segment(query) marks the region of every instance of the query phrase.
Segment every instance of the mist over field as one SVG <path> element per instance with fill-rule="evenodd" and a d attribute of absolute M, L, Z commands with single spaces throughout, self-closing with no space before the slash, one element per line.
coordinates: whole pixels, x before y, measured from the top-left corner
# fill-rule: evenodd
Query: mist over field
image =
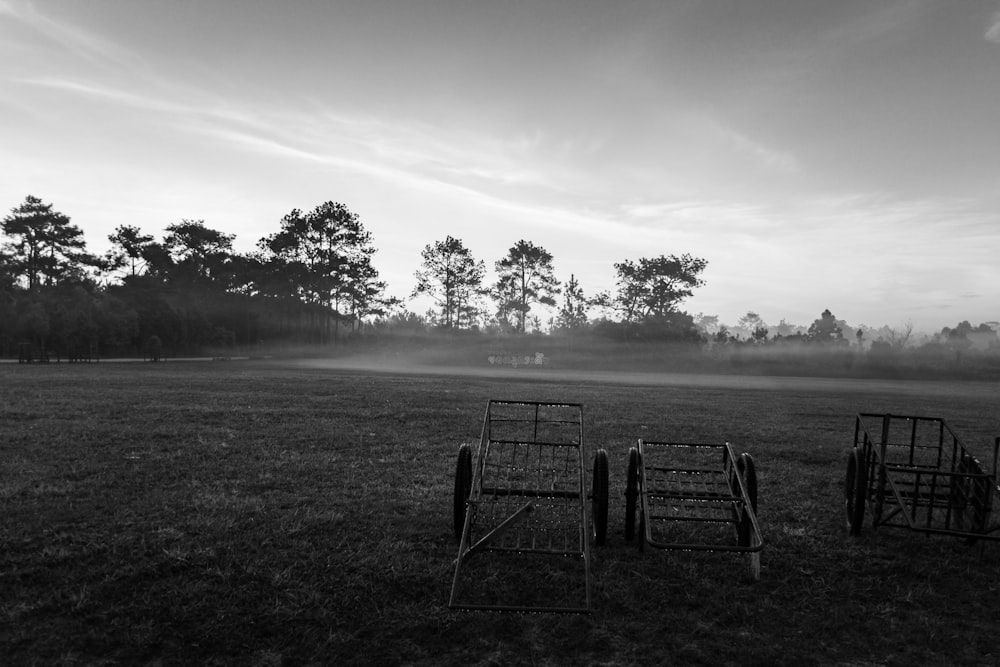
<path fill-rule="evenodd" d="M 494 374 L 507 371 L 527 377 L 543 377 L 564 371 L 645 374 L 677 373 L 719 375 L 836 377 L 917 380 L 963 379 L 989 381 L 1000 379 L 1000 354 L 996 349 L 955 351 L 940 349 L 867 350 L 848 346 L 831 347 L 790 342 L 780 345 L 713 346 L 706 344 L 653 341 L 620 341 L 540 335 L 498 337 L 442 334 L 406 336 L 385 336 L 353 340 L 332 348 L 302 347 L 275 348 L 269 357 L 335 360 L 340 367 L 358 367 L 385 371 L 402 370 L 464 369 L 468 372 Z"/>

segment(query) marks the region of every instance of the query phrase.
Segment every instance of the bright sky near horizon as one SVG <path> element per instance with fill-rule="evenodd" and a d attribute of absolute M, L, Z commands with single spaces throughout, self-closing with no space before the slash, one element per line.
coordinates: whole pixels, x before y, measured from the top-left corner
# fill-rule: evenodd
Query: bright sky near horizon
<path fill-rule="evenodd" d="M 4 215 L 31 194 L 51 203 L 84 230 L 90 250 L 102 253 L 114 228 L 129 223 L 160 239 L 166 226 L 188 218 L 236 235 L 236 249 L 250 250 L 294 208 L 307 210 L 330 200 L 345 203 L 374 235 L 375 264 L 393 296 L 408 297 L 423 246 L 452 234 L 490 267 L 520 238 L 551 251 L 559 280 L 575 275 L 587 294 L 614 289 L 614 262 L 684 252 L 707 259 L 706 282 L 682 307 L 733 324 L 750 309 L 770 323 L 810 324 L 826 308 L 853 326 L 912 325 L 919 331 L 1000 319 L 1000 0 L 537 0 L 364 0 L 306 1 L 0 0 L 0 209 Z"/>

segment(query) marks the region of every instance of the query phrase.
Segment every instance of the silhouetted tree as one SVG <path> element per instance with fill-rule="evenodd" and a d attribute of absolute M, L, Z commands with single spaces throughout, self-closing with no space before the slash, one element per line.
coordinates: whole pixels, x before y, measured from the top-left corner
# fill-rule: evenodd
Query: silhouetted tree
<path fill-rule="evenodd" d="M 169 255 L 173 263 L 173 278 L 207 283 L 227 280 L 232 252 L 232 245 L 235 235 L 225 233 L 206 227 L 203 220 L 184 220 L 166 227 L 167 234 L 164 238 L 163 247 Z"/>
<path fill-rule="evenodd" d="M 494 289 L 494 295 L 498 298 L 499 312 L 506 316 L 514 315 L 517 323 L 517 332 L 524 333 L 528 314 L 533 304 L 556 305 L 555 297 L 559 292 L 559 283 L 554 276 L 552 264 L 553 256 L 543 248 L 521 239 L 508 252 L 507 256 L 496 262 L 495 268 L 499 277 Z"/>
<path fill-rule="evenodd" d="M 579 329 L 587 325 L 588 320 L 587 313 L 590 303 L 576 279 L 572 273 L 563 291 L 563 300 L 555 321 L 556 327 L 572 330 Z"/>
<path fill-rule="evenodd" d="M 439 311 L 437 322 L 446 328 L 470 326 L 477 310 L 476 303 L 482 291 L 482 282 L 485 275 L 485 266 L 482 260 L 477 261 L 461 241 L 449 235 L 445 240 L 426 245 L 421 254 L 423 267 L 415 272 L 417 283 L 411 295 L 415 297 L 422 295 L 430 296 L 438 305 Z"/>
<path fill-rule="evenodd" d="M 810 341 L 820 343 L 834 343 L 844 341 L 843 330 L 829 309 L 825 309 L 820 318 L 814 321 L 810 326 L 807 332 L 807 336 Z"/>
<path fill-rule="evenodd" d="M 371 264 L 371 257 L 375 251 L 370 233 L 364 228 L 359 216 L 340 203 L 325 202 L 306 214 L 296 208 L 282 219 L 280 231 L 262 240 L 259 246 L 265 251 L 264 262 L 280 279 L 271 282 L 271 289 L 282 288 L 292 290 L 304 304 L 323 341 L 329 337 L 331 321 L 335 327 L 334 338 L 341 318 L 347 316 L 343 309 L 350 309 L 352 319 L 359 312 L 368 312 L 375 304 L 374 299 L 380 296 L 385 284 L 377 281 L 377 272 Z"/>
<path fill-rule="evenodd" d="M 123 271 L 126 277 L 133 277 L 139 275 L 145 266 L 144 252 L 154 241 L 153 237 L 142 233 L 138 227 L 125 225 L 121 225 L 107 238 L 113 245 L 104 258 L 104 269 L 109 272 Z"/>
<path fill-rule="evenodd" d="M 708 265 L 708 261 L 685 254 L 679 257 L 674 255 L 651 258 L 640 258 L 637 263 L 629 260 L 614 265 L 618 275 L 618 294 L 616 303 L 625 322 L 640 322 L 645 320 L 659 318 L 678 312 L 677 307 L 684 299 L 692 295 L 693 289 L 704 285 L 704 281 L 699 277 Z"/>
<path fill-rule="evenodd" d="M 97 260 L 87 253 L 82 230 L 71 223 L 69 217 L 54 210 L 52 204 L 46 204 L 39 199 L 29 195 L 21 205 L 15 208 L 2 220 L 2 232 L 12 240 L 3 245 L 9 272 L 19 279 L 30 292 L 43 285 L 53 285 L 66 280 L 81 280 L 84 276 L 86 268 L 96 266 Z"/>

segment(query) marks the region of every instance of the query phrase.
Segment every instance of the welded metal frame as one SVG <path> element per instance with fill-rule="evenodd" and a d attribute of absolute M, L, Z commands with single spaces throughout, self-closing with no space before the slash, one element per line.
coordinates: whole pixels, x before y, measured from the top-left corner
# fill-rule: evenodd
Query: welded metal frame
<path fill-rule="evenodd" d="M 997 476 L 1000 436 L 994 440 L 992 466 L 987 470 L 942 418 L 881 413 L 860 413 L 856 416 L 852 457 L 858 464 L 850 464 L 844 493 L 850 500 L 852 492 L 859 506 L 854 516 L 849 505 L 848 527 L 853 534 L 859 534 L 865 517 L 870 516 L 873 530 L 881 527 L 902 528 L 929 535 L 941 535 L 964 538 L 971 543 L 979 540 L 1000 541 L 1000 487 Z"/>
<path fill-rule="evenodd" d="M 729 552 L 745 555 L 750 579 L 757 580 L 760 575 L 760 556 L 764 543 L 756 513 L 756 473 L 752 459 L 746 452 L 736 457 L 730 443 L 715 444 L 654 441 L 639 439 L 637 445 L 637 466 L 630 465 L 627 489 L 636 489 L 637 499 L 639 549 L 650 547 L 667 550 Z M 631 517 L 627 517 L 626 537 L 630 538 Z M 627 498 L 627 512 L 632 512 L 632 502 Z M 678 530 L 684 524 L 692 530 Z"/>
<path fill-rule="evenodd" d="M 577 403 L 491 400 L 487 404 L 468 497 L 448 606 L 452 609 L 509 612 L 587 613 L 592 609 L 591 574 L 591 523 L 587 508 L 582 405 Z M 485 603 L 467 600 L 469 587 L 489 585 L 470 580 L 465 570 L 472 559 L 502 558 L 506 554 L 515 554 L 521 566 L 544 568 L 555 559 L 563 566 L 568 562 L 578 562 L 582 597 L 570 604 L 564 600 L 527 603 L 495 601 Z M 516 581 L 519 572 L 504 572 Z"/>

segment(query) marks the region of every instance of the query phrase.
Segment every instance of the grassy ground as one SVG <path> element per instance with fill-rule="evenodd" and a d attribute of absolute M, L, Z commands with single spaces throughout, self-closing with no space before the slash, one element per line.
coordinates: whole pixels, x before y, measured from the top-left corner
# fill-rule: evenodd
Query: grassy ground
<path fill-rule="evenodd" d="M 859 382 L 802 387 L 662 386 L 607 382 L 599 378 L 546 380 L 542 372 L 491 378 L 378 374 L 250 362 L 178 363 L 0 366 L 0 652 L 6 664 L 642 664 L 996 664 L 1000 659 L 994 614 L 1000 585 L 1000 544 L 977 546 L 886 529 L 848 540 L 842 521 L 842 479 L 856 411 L 897 412 L 945 417 L 984 457 L 1000 427 L 997 385 L 893 385 Z M 611 511 L 608 544 L 593 551 L 594 614 L 566 616 L 450 612 L 446 606 L 457 548 L 450 523 L 455 458 L 460 442 L 477 442 L 483 409 L 490 398 L 583 402 L 588 448 L 605 447 L 610 454 Z M 623 539 L 625 466 L 628 447 L 638 438 L 731 442 L 754 455 L 760 479 L 760 516 L 765 542 L 760 583 L 747 584 L 733 555 L 640 551 Z"/>

